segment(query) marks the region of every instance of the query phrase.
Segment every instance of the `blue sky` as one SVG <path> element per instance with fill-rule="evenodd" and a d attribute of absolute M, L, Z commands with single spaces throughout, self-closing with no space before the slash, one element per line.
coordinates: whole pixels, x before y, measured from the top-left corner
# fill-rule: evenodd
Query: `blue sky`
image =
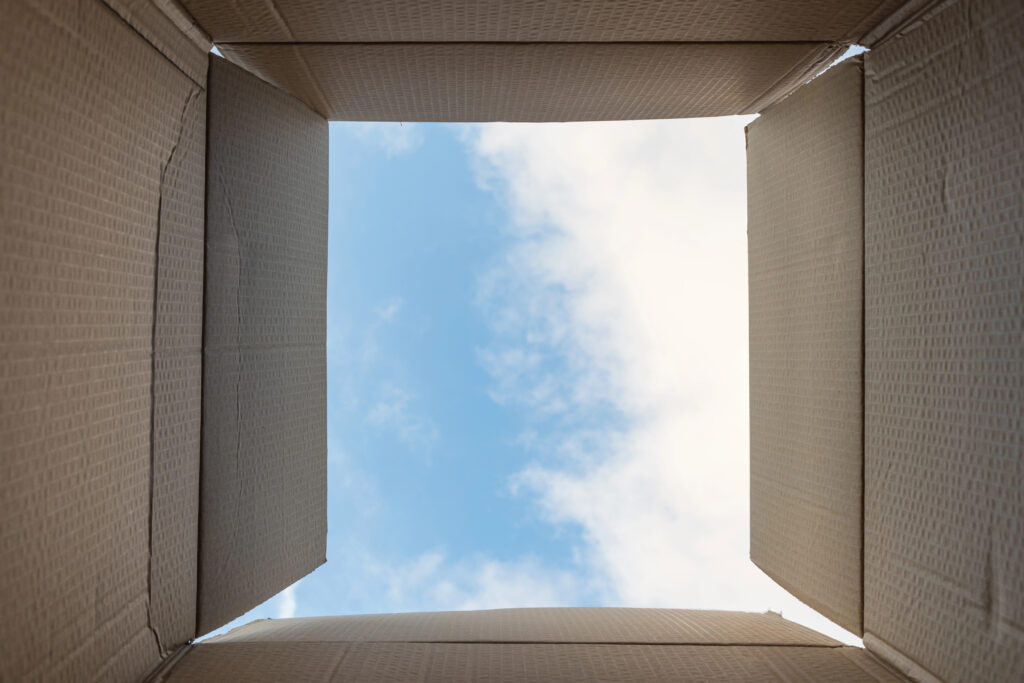
<path fill-rule="evenodd" d="M 786 617 L 856 642 L 775 585 L 747 560 L 747 348 L 744 126 L 749 116 L 716 119 L 616 123 L 479 125 L 332 123 L 328 308 L 328 564 L 228 627 L 257 618 L 376 612 L 554 605 L 623 605 L 783 611 Z"/>

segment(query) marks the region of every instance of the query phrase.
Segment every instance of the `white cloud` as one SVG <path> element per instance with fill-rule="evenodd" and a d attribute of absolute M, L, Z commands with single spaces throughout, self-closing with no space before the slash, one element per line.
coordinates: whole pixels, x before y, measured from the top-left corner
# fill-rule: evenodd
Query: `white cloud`
<path fill-rule="evenodd" d="M 552 569 L 532 557 L 506 562 L 480 556 L 451 560 L 441 550 L 430 550 L 407 562 L 389 563 L 367 552 L 357 553 L 353 572 L 345 571 L 346 581 L 356 581 L 355 601 L 366 595 L 381 596 L 375 598 L 375 608 L 393 611 L 435 611 L 547 606 L 566 606 L 577 604 L 587 588 L 580 574 L 571 571 Z M 357 603 L 351 606 L 358 610 L 363 607 Z"/>
<path fill-rule="evenodd" d="M 423 144 L 424 136 L 420 124 L 414 123 L 382 122 L 349 122 L 342 126 L 344 130 L 366 144 L 378 147 L 385 152 L 388 157 L 392 157 L 413 152 Z"/>
<path fill-rule="evenodd" d="M 402 308 L 403 302 L 402 297 L 392 297 L 386 302 L 375 309 L 375 313 L 379 322 L 384 323 L 388 323 L 393 322 L 396 316 Z"/>
<path fill-rule="evenodd" d="M 413 412 L 409 406 L 415 397 L 409 392 L 391 384 L 386 384 L 381 388 L 379 399 L 367 412 L 366 422 L 375 427 L 392 432 L 406 445 L 413 448 L 422 449 L 429 447 L 439 438 L 439 431 L 435 423 L 428 418 Z"/>
<path fill-rule="evenodd" d="M 530 441 L 538 460 L 519 475 L 514 487 L 535 494 L 550 521 L 580 529 L 585 541 L 583 560 L 603 580 L 603 601 L 609 604 L 784 611 L 785 615 L 836 635 L 843 634 L 774 584 L 748 561 L 748 423 L 745 164 L 743 127 L 748 117 L 697 120 L 543 125 L 490 124 L 472 128 L 468 140 L 477 156 L 481 183 L 507 201 L 514 244 L 503 263 L 481 281 L 480 302 L 491 315 L 498 342 L 478 354 L 493 379 L 492 398 L 502 403 L 514 402 L 535 410 L 539 420 L 552 411 L 562 413 L 561 430 L 554 438 Z"/>
<path fill-rule="evenodd" d="M 295 616 L 297 604 L 296 601 L 296 584 L 293 584 L 281 592 L 277 597 L 277 610 L 276 617 L 282 619 L 291 618 Z"/>

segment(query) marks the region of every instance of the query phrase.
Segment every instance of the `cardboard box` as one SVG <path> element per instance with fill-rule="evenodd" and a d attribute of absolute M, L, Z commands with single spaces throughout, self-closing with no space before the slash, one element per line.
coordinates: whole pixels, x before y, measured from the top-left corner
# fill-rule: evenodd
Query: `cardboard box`
<path fill-rule="evenodd" d="M 806 603 L 851 632 L 862 632 L 862 587 L 863 353 L 863 66 L 858 57 L 836 66 L 768 111 L 747 127 L 747 158 L 750 337 L 750 558 L 767 574 Z"/>
<path fill-rule="evenodd" d="M 3 273 L 0 392 L 0 605 L 0 680 L 138 680 L 195 637 L 230 621 L 324 562 L 326 495 L 324 308 L 326 271 L 327 123 L 289 96 L 228 64 L 207 78 L 209 40 L 197 42 L 154 3 L 40 0 L 3 3 L 0 169 L 0 269 Z M 207 148 L 207 117 L 215 137 Z"/>
<path fill-rule="evenodd" d="M 874 31 L 874 48 L 864 57 L 864 82 L 845 81 L 858 66 L 833 69 L 769 110 L 748 128 L 751 299 L 751 557 L 773 578 L 807 603 L 864 637 L 866 648 L 919 680 L 1024 680 L 1024 405 L 1019 379 L 1024 376 L 1024 202 L 1021 146 L 1024 104 L 1024 8 L 1017 2 L 982 0 L 974 2 L 913 3 Z M 861 260 L 860 238 L 863 242 L 863 294 L 860 273 L 848 268 Z M 863 120 L 853 100 L 862 99 Z M 854 201 L 863 192 L 862 214 Z"/>
<path fill-rule="evenodd" d="M 199 644 L 163 679 L 169 683 L 216 680 L 276 681 L 285 679 L 324 682 L 355 680 L 394 681 L 537 681 L 641 680 L 666 681 L 806 680 L 807 672 L 814 672 L 814 681 L 901 681 L 864 649 L 847 646 L 773 614 L 674 610 L 594 608 L 553 608 L 389 615 L 351 616 L 258 621 Z"/>
<path fill-rule="evenodd" d="M 0 680 L 581 680 L 781 680 L 1024 680 L 1024 389 L 1024 231 L 1021 171 L 1024 7 L 1013 0 L 823 0 L 525 3 L 287 0 L 0 0 L 0 174 L 0 607 Z M 788 590 L 864 638 L 867 649 L 849 648 L 772 615 L 657 610 L 524 610 L 259 622 L 195 646 L 193 641 L 287 586 L 325 560 L 326 477 L 324 320 L 328 117 L 373 120 L 578 120 L 734 114 L 764 112 L 748 131 L 751 296 L 752 558 Z M 873 51 L 812 80 L 850 41 Z M 233 64 L 208 55 L 212 37 Z"/>

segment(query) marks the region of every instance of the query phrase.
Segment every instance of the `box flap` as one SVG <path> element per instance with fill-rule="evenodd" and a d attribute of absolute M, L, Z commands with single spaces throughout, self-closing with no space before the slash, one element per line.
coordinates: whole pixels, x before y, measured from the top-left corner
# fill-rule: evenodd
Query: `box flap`
<path fill-rule="evenodd" d="M 148 42 L 198 84 L 206 83 L 207 55 L 212 46 L 210 39 L 194 22 L 189 14 L 179 6 L 177 0 L 102 0 L 120 16 Z"/>
<path fill-rule="evenodd" d="M 193 264 L 203 227 L 204 90 L 105 6 L 93 0 L 38 0 L 6 4 L 0 28 L 0 70 L 6 76 L 0 94 L 3 142 L 0 146 L 0 288 L 4 317 L 0 332 L 3 373 L 0 379 L 0 567 L 0 605 L 0 680 L 134 680 L 145 674 L 168 649 L 194 635 L 191 598 L 195 593 L 197 419 L 201 270 Z"/>
<path fill-rule="evenodd" d="M 852 41 L 901 5 L 904 0 L 777 0 L 754 2 L 743 0 L 634 0 L 610 3 L 605 0 L 563 0 L 540 2 L 481 2 L 477 0 L 447 0 L 443 3 L 414 0 L 367 0 L 342 2 L 322 0 L 183 0 L 186 7 L 218 44 L 264 42 L 733 42 Z"/>
<path fill-rule="evenodd" d="M 175 683 L 204 680 L 245 681 L 297 680 L 322 681 L 372 680 L 377 681 L 619 681 L 903 681 L 863 649 L 845 646 L 775 615 L 716 611 L 594 608 L 568 608 L 355 616 L 256 622 L 193 647 L 165 680 Z"/>
<path fill-rule="evenodd" d="M 440 121 L 557 121 L 647 119 L 728 115 L 759 112 L 821 70 L 848 44 L 866 33 L 902 4 L 902 0 L 839 0 L 751 2 L 706 0 L 606 2 L 600 1 L 482 3 L 468 0 L 434 3 L 399 0 L 372 2 L 329 2 L 325 0 L 243 0 L 228 4 L 206 0 L 185 0 L 185 5 L 212 36 L 226 57 L 293 94 L 327 118 L 339 120 Z"/>
<path fill-rule="evenodd" d="M 849 647 L 641 645 L 621 644 L 373 643 L 290 642 L 201 644 L 194 648 L 165 680 L 169 683 L 220 682 L 271 683 L 286 680 L 332 683 L 349 681 L 467 683 L 485 682 L 540 683 L 586 681 L 729 683 L 759 682 L 874 683 L 905 681 L 861 648 Z"/>
<path fill-rule="evenodd" d="M 223 625 L 291 584 L 326 560 L 326 394 L 325 321 L 327 235 L 328 123 L 289 95 L 213 55 L 209 75 L 206 263 L 198 632 L 202 634 Z"/>
<path fill-rule="evenodd" d="M 942 680 L 1024 680 L 1024 307 L 1024 49 L 1024 5 L 1016 0 L 979 0 L 952 3 L 866 55 L 865 97 L 865 629 Z"/>
<path fill-rule="evenodd" d="M 773 107 L 747 127 L 747 149 L 750 339 L 750 558 L 772 578 L 803 601 L 854 633 L 862 632 L 862 358 L 863 130 L 862 63 L 856 58 L 836 66 Z"/>
<path fill-rule="evenodd" d="M 377 44 L 233 44 L 220 46 L 225 56 L 268 81 L 294 94 L 305 103 L 331 120 L 458 121 L 553 121 L 647 119 L 738 114 L 758 111 L 779 94 L 799 85 L 836 56 L 841 48 L 833 43 L 485 43 L 424 44 L 383 43 Z"/>
<path fill-rule="evenodd" d="M 473 611 L 340 616 L 256 621 L 214 638 L 210 642 L 327 640 L 339 642 L 399 641 L 434 642 L 610 643 L 710 644 L 717 643 L 740 644 L 838 646 L 838 641 L 771 613 L 751 613 L 727 611 L 623 608 L 526 608 Z"/>

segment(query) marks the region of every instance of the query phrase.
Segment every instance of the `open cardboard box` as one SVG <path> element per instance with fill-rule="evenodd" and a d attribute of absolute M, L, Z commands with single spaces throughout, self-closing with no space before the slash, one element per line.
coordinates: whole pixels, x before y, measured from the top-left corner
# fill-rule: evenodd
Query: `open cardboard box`
<path fill-rule="evenodd" d="M 900 0 L 551 2 L 252 0 L 1 0 L 0 309 L 0 680 L 711 680 L 1024 680 L 1024 160 L 1024 8 L 1015 0 Z M 256 622 L 200 644 L 192 644 L 323 563 L 326 531 L 325 318 L 328 118 L 361 120 L 538 121 L 709 116 L 761 112 L 748 129 L 751 409 L 751 558 L 795 595 L 864 639 L 866 649 L 848 647 L 773 615 L 667 610 L 521 610 Z M 808 83 L 852 42 L 872 48 Z M 209 56 L 212 39 L 228 59 Z"/>

